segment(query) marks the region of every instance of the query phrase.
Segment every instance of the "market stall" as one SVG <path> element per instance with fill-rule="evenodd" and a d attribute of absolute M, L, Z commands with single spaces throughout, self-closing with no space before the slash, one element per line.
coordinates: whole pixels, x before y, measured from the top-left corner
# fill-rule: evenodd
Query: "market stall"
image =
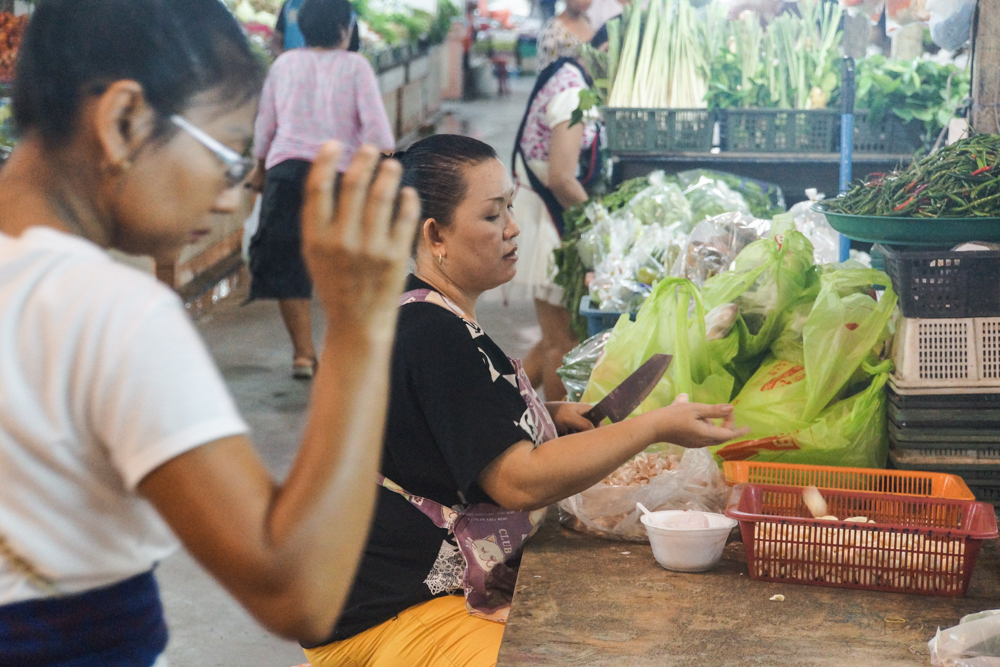
<path fill-rule="evenodd" d="M 747 11 L 734 18 L 723 4 L 711 3 L 698 9 L 684 0 L 651 3 L 645 11 L 627 12 L 619 24 L 610 23 L 608 53 L 590 50 L 586 55 L 598 79 L 592 104 L 602 106 L 615 184 L 659 168 L 669 173 L 700 165 L 775 182 L 783 188 L 792 203 L 803 200 L 803 184 L 834 195 L 838 190 L 838 161 L 841 150 L 839 99 L 841 90 L 840 46 L 844 38 L 845 13 L 836 3 L 808 2 L 793 3 L 796 9 L 773 17 Z M 969 76 L 951 52 L 938 51 L 934 58 L 908 60 L 872 55 L 859 62 L 853 144 L 857 177 L 911 160 L 915 151 L 928 151 L 969 94 Z"/>
<path fill-rule="evenodd" d="M 945 634 L 956 643 L 976 626 L 983 655 L 995 655 L 1000 622 L 964 616 L 996 607 L 996 507 L 1000 502 L 1000 374 L 1000 141 L 993 124 L 980 123 L 980 134 L 954 130 L 970 108 L 969 61 L 951 54 L 900 61 L 872 53 L 841 79 L 839 5 L 802 0 L 767 18 L 745 15 L 730 19 L 684 0 L 653 1 L 609 27 L 610 49 L 585 52 L 596 82 L 579 111 L 603 115 L 616 174 L 611 189 L 566 212 L 558 278 L 582 341 L 559 370 L 571 398 L 588 404 L 613 399 L 618 414 L 638 415 L 681 401 L 730 404 L 747 435 L 701 451 L 656 444 L 592 487 L 560 502 L 537 540 L 527 546 L 499 664 L 662 664 L 666 657 L 683 664 L 923 664 L 936 629 L 971 622 Z M 737 525 L 718 562 L 690 568 L 681 556 L 710 552 L 708 535 L 727 518 Z M 673 362 L 641 391 L 622 392 L 656 355 L 670 355 Z M 931 16 L 922 2 L 888 3 L 889 17 L 917 24 Z M 840 235 L 876 246 L 842 262 Z M 951 19 L 964 2 L 949 5 L 933 27 Z M 845 161 L 855 179 L 840 180 Z"/>

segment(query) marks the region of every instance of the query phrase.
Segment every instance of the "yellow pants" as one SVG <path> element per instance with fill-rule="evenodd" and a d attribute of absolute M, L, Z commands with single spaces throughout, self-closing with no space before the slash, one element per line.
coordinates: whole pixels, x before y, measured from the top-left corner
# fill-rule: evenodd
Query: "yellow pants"
<path fill-rule="evenodd" d="M 491 667 L 496 663 L 504 628 L 503 624 L 471 616 L 466 609 L 464 597 L 459 595 L 449 595 L 416 605 L 402 612 L 398 616 L 348 639 L 313 649 L 304 649 L 305 654 L 313 667 Z"/>

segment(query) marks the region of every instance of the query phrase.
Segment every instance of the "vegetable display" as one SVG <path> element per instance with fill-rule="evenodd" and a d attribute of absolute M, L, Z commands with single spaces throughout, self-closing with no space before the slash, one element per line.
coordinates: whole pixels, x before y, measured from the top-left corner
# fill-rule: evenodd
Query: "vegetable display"
<path fill-rule="evenodd" d="M 843 195 L 827 203 L 830 211 L 845 214 L 882 217 L 953 218 L 1000 217 L 1000 136 L 982 134 L 958 141 L 912 164 L 905 169 L 887 174 L 873 174 Z"/>
<path fill-rule="evenodd" d="M 612 107 L 681 108 L 705 108 L 710 54 L 705 45 L 714 43 L 711 21 L 700 21 L 689 0 L 651 0 L 644 11 L 638 4 L 627 7 L 621 18 L 608 22 L 609 47 L 606 58 L 591 49 L 586 50 L 585 58 L 598 66 L 592 69 L 599 75 L 595 85 L 603 102 Z M 718 16 L 718 9 L 711 14 Z"/>
<path fill-rule="evenodd" d="M 779 109 L 818 110 L 834 108 L 839 99 L 843 8 L 837 4 L 815 0 L 799 0 L 795 10 L 785 11 L 763 27 L 757 15 L 745 14 L 730 22 L 716 2 L 695 11 L 688 0 L 656 0 L 645 10 L 627 8 L 621 18 L 608 23 L 609 47 L 607 53 L 586 46 L 582 55 L 594 79 L 593 89 L 582 95 L 574 122 L 592 107 L 633 108 Z M 876 54 L 858 63 L 856 108 L 871 110 L 867 123 L 877 125 L 890 113 L 904 122 L 922 123 L 924 148 L 930 149 L 941 130 L 969 96 L 969 72 L 928 59 L 892 60 Z"/>
<path fill-rule="evenodd" d="M 886 114 L 893 114 L 904 122 L 916 120 L 924 124 L 924 143 L 928 148 L 934 143 L 938 135 L 969 96 L 971 77 L 970 71 L 958 69 L 954 64 L 943 65 L 930 60 L 916 59 L 911 61 L 887 59 L 880 55 L 872 55 L 857 65 L 856 107 L 870 110 L 868 122 L 878 124 Z"/>
<path fill-rule="evenodd" d="M 564 216 L 565 230 L 563 245 L 555 252 L 558 271 L 555 282 L 564 288 L 564 303 L 574 316 L 574 329 L 584 337 L 587 322 L 578 314 L 580 301 L 588 292 L 601 297 L 593 300 L 601 309 L 636 311 L 657 281 L 677 269 L 677 261 L 688 245 L 689 235 L 699 222 L 728 211 L 768 219 L 785 210 L 783 196 L 779 188 L 725 173 L 707 170 L 691 170 L 666 177 L 662 172 L 626 181 L 615 191 L 568 210 Z M 599 268 L 599 276 L 589 288 L 586 283 L 586 274 Z"/>
<path fill-rule="evenodd" d="M 840 60 L 838 49 L 842 36 L 839 27 L 843 11 L 838 5 L 811 0 L 798 2 L 799 14 L 787 12 L 772 21 L 764 32 L 755 16 L 749 15 L 728 24 L 724 29 L 727 37 L 720 49 L 712 54 L 711 71 L 707 100 L 709 108 L 748 108 L 825 109 L 835 101 L 840 82 Z"/>
<path fill-rule="evenodd" d="M 439 44 L 445 40 L 450 29 L 452 19 L 462 13 L 459 7 L 449 0 L 440 1 L 436 14 L 395 4 L 386 0 L 351 0 L 358 17 L 358 25 L 362 52 L 375 64 L 382 64 L 379 54 L 395 47 L 418 43 Z M 261 49 L 267 49 L 284 0 L 224 0 L 226 4 L 247 30 L 253 43 Z"/>
<path fill-rule="evenodd" d="M 17 54 L 28 20 L 27 16 L 15 16 L 9 12 L 0 12 L 0 81 L 11 81 L 14 77 Z"/>

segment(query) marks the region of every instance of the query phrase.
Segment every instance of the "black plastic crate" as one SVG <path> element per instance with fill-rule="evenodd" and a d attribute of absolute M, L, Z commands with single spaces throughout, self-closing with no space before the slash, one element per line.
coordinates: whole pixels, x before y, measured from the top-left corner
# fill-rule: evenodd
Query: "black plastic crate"
<path fill-rule="evenodd" d="M 840 113 L 830 110 L 731 109 L 724 112 L 721 117 L 722 151 L 740 153 L 831 153 L 839 151 Z"/>
<path fill-rule="evenodd" d="M 939 394 L 917 395 L 904 395 L 896 393 L 891 387 L 886 386 L 886 395 L 889 402 L 900 408 L 914 410 L 975 409 L 1000 407 L 1000 394 Z"/>
<path fill-rule="evenodd" d="M 944 454 L 932 451 L 899 450 L 890 448 L 889 459 L 892 463 L 894 468 L 902 470 L 943 472 L 962 476 L 968 483 L 967 474 L 975 473 L 983 479 L 996 480 L 1000 481 L 1000 456 L 990 456 L 993 452 L 989 450 L 974 450 L 986 454 L 986 456 L 967 456 L 956 453 Z"/>
<path fill-rule="evenodd" d="M 855 110 L 854 115 L 853 152 L 861 154 L 890 154 L 894 155 L 911 154 L 922 145 L 923 124 L 918 121 L 905 122 L 893 113 L 887 112 L 879 122 L 869 123 L 870 112 L 866 110 Z"/>
<path fill-rule="evenodd" d="M 634 108 L 604 108 L 604 116 L 608 141 L 608 150 L 613 153 L 654 154 L 689 152 L 700 152 L 709 153 L 713 147 L 715 116 L 711 111 L 704 109 L 656 109 Z"/>
<path fill-rule="evenodd" d="M 911 465 L 901 461 L 890 452 L 889 468 L 900 470 L 913 470 L 937 472 L 944 472 L 960 476 L 975 496 L 976 500 L 993 504 L 995 506 L 1000 506 L 1000 475 L 994 466 L 935 465 L 934 463 Z"/>
<path fill-rule="evenodd" d="M 1000 405 L 994 404 L 989 407 L 981 407 L 966 409 L 916 409 L 902 408 L 890 401 L 887 405 L 887 414 L 890 421 L 900 427 L 932 427 L 936 426 L 971 429 L 1000 429 Z"/>
<path fill-rule="evenodd" d="M 889 420 L 888 425 L 888 432 L 890 440 L 904 447 L 922 447 L 926 445 L 931 445 L 947 447 L 953 444 L 957 447 L 992 446 L 1000 447 L 1000 430 L 994 429 L 968 429 L 924 427 L 900 427 Z"/>
<path fill-rule="evenodd" d="M 967 485 L 973 493 L 978 501 L 989 503 L 996 507 L 1000 505 L 1000 481 L 993 484 L 975 484 L 967 481 Z"/>
<path fill-rule="evenodd" d="M 884 259 L 886 272 L 891 278 L 902 314 L 909 318 L 955 318 L 992 317 L 1000 315 L 1000 251 L 982 251 L 956 252 L 944 249 L 938 250 L 896 248 L 879 244 L 878 248 Z"/>

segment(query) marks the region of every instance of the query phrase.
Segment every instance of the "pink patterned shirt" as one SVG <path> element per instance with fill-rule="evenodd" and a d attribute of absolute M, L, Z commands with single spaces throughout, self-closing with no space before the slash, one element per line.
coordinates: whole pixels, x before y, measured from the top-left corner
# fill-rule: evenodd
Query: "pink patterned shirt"
<path fill-rule="evenodd" d="M 552 128 L 570 119 L 572 111 L 577 108 L 579 92 L 588 87 L 584 78 L 578 69 L 568 64 L 562 66 L 542 88 L 531 105 L 520 145 L 526 160 L 548 161 L 551 145 Z M 585 125 L 581 149 L 592 146 L 598 130 L 593 122 Z"/>
<path fill-rule="evenodd" d="M 339 170 L 344 171 L 361 145 L 366 143 L 386 151 L 394 149 L 395 143 L 374 71 L 366 59 L 359 54 L 342 50 L 317 50 L 305 48 L 290 50 L 280 56 L 271 67 L 264 85 L 255 130 L 255 156 L 264 160 L 267 169 L 289 159 L 314 160 L 324 142 L 336 139 L 345 147 Z"/>

